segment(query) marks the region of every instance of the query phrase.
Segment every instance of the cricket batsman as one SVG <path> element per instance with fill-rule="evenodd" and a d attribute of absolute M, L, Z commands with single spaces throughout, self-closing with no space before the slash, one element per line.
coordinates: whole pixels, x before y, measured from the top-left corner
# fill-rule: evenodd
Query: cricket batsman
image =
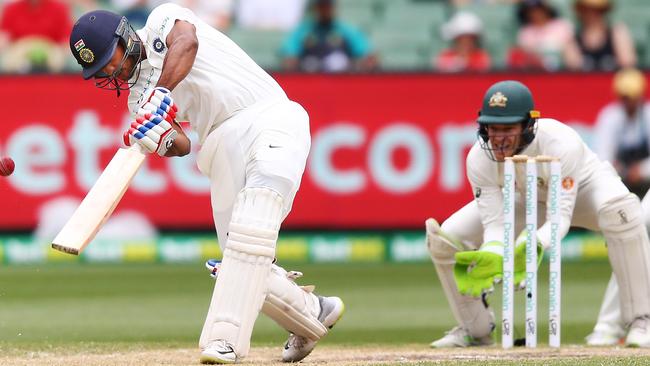
<path fill-rule="evenodd" d="M 220 270 L 199 343 L 202 363 L 236 363 L 248 354 L 253 326 L 260 310 L 291 333 L 281 355 L 284 362 L 300 361 L 309 354 L 316 344 L 341 317 L 345 307 L 340 298 L 316 296 L 310 287 L 300 287 L 291 278 L 291 274 L 273 263 L 280 225 L 289 212 L 300 184 L 310 146 L 309 117 L 302 107 L 289 99 L 278 83 L 229 38 L 205 23 L 189 10 L 174 4 L 163 4 L 152 10 L 143 29 L 134 31 L 125 17 L 106 11 L 93 11 L 83 15 L 74 26 L 70 38 L 70 50 L 82 68 L 84 79 L 93 79 L 98 87 L 116 91 L 118 98 L 122 91 L 129 90 L 128 106 L 134 120 L 124 135 L 125 145 L 138 145 L 144 151 L 162 156 L 182 156 L 190 153 L 191 143 L 176 120 L 189 121 L 191 127 L 198 135 L 200 146 L 197 159 L 198 169 L 210 179 L 213 216 L 223 256 Z"/>
<path fill-rule="evenodd" d="M 474 194 L 474 200 L 455 213 L 440 225 L 433 219 L 426 220 L 427 247 L 458 326 L 430 345 L 435 348 L 492 345 L 495 320 L 486 297 L 502 274 L 504 224 L 502 187 L 504 158 L 519 154 L 531 156 L 543 155 L 557 157 L 561 160 L 562 181 L 560 234 L 565 236 L 571 225 L 601 232 L 607 241 L 610 262 L 619 284 L 621 313 L 627 331 L 625 345 L 636 347 L 650 347 L 650 244 L 639 199 L 626 188 L 611 164 L 599 160 L 573 129 L 554 119 L 542 118 L 535 109 L 532 95 L 528 88 L 520 82 L 508 80 L 496 83 L 486 91 L 478 117 L 478 140 L 471 149 L 466 160 L 467 175 Z M 546 214 L 546 203 L 550 171 L 547 166 L 539 165 L 538 170 L 538 222 L 537 240 L 539 257 L 550 246 L 551 226 Z M 515 184 L 516 232 L 520 233 L 515 244 L 515 285 L 521 287 L 525 279 L 524 184 Z M 524 182 L 526 176 L 524 164 L 516 164 L 517 182 Z"/>

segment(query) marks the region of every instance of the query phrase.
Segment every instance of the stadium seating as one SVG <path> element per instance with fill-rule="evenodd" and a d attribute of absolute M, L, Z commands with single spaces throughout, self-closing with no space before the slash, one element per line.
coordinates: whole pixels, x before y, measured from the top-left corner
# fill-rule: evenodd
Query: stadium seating
<path fill-rule="evenodd" d="M 228 31 L 228 35 L 243 49 L 261 66 L 266 69 L 273 70 L 278 70 L 280 67 L 280 61 L 279 50 L 286 34 L 282 31 L 262 30 L 254 30 L 242 29 L 237 27 L 233 27 Z"/>
<path fill-rule="evenodd" d="M 341 19 L 359 28 L 368 35 L 379 58 L 383 70 L 431 70 L 431 58 L 447 46 L 447 42 L 441 38 L 440 29 L 442 25 L 455 12 L 461 10 L 472 12 L 480 17 L 484 24 L 483 44 L 492 57 L 494 67 L 498 69 L 505 67 L 506 52 L 514 44 L 518 26 L 516 16 L 516 4 L 495 4 L 487 2 L 472 2 L 458 9 L 443 0 L 337 0 L 337 12 Z M 638 54 L 640 67 L 650 67 L 650 8 L 648 0 L 615 0 L 611 16 L 613 21 L 624 21 L 632 33 Z M 263 67 L 272 70 L 278 70 L 280 66 L 279 50 L 286 33 L 279 31 L 262 31 L 241 29 L 235 26 L 227 33 Z M 575 22 L 573 0 L 548 0 L 558 11 L 560 15 Z M 104 5 L 109 5 L 105 0 L 99 0 Z"/>
<path fill-rule="evenodd" d="M 469 4 L 457 10 L 467 11 L 475 14 L 479 16 L 483 22 L 483 45 L 491 55 L 494 68 L 499 69 L 505 67 L 505 59 L 508 48 L 515 42 L 516 31 L 517 27 L 515 14 L 516 10 L 514 6 L 510 4 L 501 4 L 497 5 L 481 3 L 483 4 Z"/>

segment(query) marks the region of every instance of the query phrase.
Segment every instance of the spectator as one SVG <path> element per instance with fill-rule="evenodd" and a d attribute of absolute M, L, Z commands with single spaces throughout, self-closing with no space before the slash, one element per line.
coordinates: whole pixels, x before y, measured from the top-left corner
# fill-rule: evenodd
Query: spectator
<path fill-rule="evenodd" d="M 287 70 L 298 70 L 314 72 L 368 71 L 377 68 L 377 57 L 373 54 L 367 37 L 359 30 L 337 19 L 335 13 L 335 0 L 314 0 L 311 9 L 312 14 L 308 17 L 288 36 L 283 45 L 281 51 L 283 58 L 283 67 Z"/>
<path fill-rule="evenodd" d="M 444 72 L 479 71 L 486 71 L 490 68 L 491 62 L 489 54 L 481 47 L 482 22 L 475 14 L 461 11 L 455 14 L 442 28 L 442 34 L 444 39 L 452 42 L 451 47 L 442 51 L 433 61 L 434 67 L 438 70 Z"/>
<path fill-rule="evenodd" d="M 238 26 L 248 29 L 270 29 L 287 31 L 293 29 L 298 25 L 304 14 L 306 0 L 239 0 L 235 11 L 235 15 Z"/>
<path fill-rule="evenodd" d="M 633 40 L 626 25 L 622 23 L 610 24 L 607 15 L 611 9 L 611 4 L 609 0 L 576 0 L 575 6 L 578 22 L 578 28 L 574 40 L 568 48 L 567 65 L 570 69 L 588 71 L 598 70 L 605 71 L 612 71 L 622 67 L 632 67 L 636 65 L 636 54 Z"/>
<path fill-rule="evenodd" d="M 618 101 L 607 106 L 599 113 L 596 124 L 596 139 L 595 143 L 596 151 L 601 159 L 609 161 L 616 169 L 630 191 L 643 198 L 650 187 L 650 103 L 645 99 L 646 81 L 644 75 L 636 69 L 628 68 L 620 71 L 615 74 L 613 86 Z"/>
<path fill-rule="evenodd" d="M 83 14 L 84 12 L 99 8 L 96 0 L 66 0 L 73 15 L 73 19 L 75 14 Z"/>
<path fill-rule="evenodd" d="M 523 0 L 519 5 L 517 14 L 521 25 L 517 37 L 517 46 L 509 51 L 507 63 L 509 67 L 517 69 L 538 69 L 550 71 L 554 71 L 563 67 L 567 44 L 573 39 L 573 32 L 571 24 L 565 19 L 558 18 L 557 13 L 545 0 Z"/>
<path fill-rule="evenodd" d="M 34 71 L 46 71 L 59 72 L 64 68 L 66 60 L 68 35 L 71 28 L 71 17 L 68 5 L 56 0 L 18 0 L 5 3 L 0 16 L 0 54 L 2 54 L 2 71 L 24 73 Z"/>
<path fill-rule="evenodd" d="M 113 6 L 122 14 L 126 17 L 134 28 L 142 28 L 146 22 L 151 10 L 161 4 L 171 2 L 190 9 L 196 14 L 205 22 L 215 28 L 221 31 L 226 31 L 230 26 L 232 14 L 233 0 L 111 0 Z"/>
<path fill-rule="evenodd" d="M 511 4 L 519 2 L 519 0 L 448 0 L 449 3 L 458 8 L 464 6 L 476 4 L 480 5 L 484 4 L 493 5 L 507 4 Z"/>
<path fill-rule="evenodd" d="M 147 19 L 150 12 L 155 6 L 152 1 L 148 0 L 111 0 L 111 3 L 114 8 L 126 17 L 132 26 L 136 29 L 144 27 Z"/>
<path fill-rule="evenodd" d="M 221 31 L 225 32 L 230 28 L 233 11 L 233 4 L 234 0 L 175 0 L 174 2 L 182 6 L 190 9 L 201 18 L 204 22 Z M 278 0 L 274 0 L 273 3 L 274 3 Z"/>

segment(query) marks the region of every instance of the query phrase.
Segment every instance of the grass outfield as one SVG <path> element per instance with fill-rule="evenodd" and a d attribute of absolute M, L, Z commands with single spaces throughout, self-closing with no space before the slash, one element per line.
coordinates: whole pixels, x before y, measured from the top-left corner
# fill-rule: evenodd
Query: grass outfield
<path fill-rule="evenodd" d="M 14 266 L 0 268 L 0 350 L 5 355 L 19 356 L 36 352 L 82 351 L 105 352 L 167 348 L 190 349 L 195 348 L 211 294 L 213 282 L 200 262 L 194 265 L 70 265 Z M 316 284 L 318 293 L 340 295 L 346 303 L 347 311 L 342 320 L 323 343 L 325 347 L 341 347 L 408 346 L 426 350 L 428 343 L 453 326 L 454 322 L 432 266 L 425 264 L 360 265 L 322 264 L 286 266 L 306 273 L 301 284 Z M 581 344 L 594 324 L 610 272 L 607 262 L 564 263 L 562 327 L 563 344 Z M 253 337 L 253 346 L 279 347 L 287 336 L 267 318 L 259 317 Z M 539 312 L 540 346 L 547 341 L 547 272 L 545 267 L 540 273 Z M 518 291 L 517 317 L 519 334 L 523 333 L 523 297 Z M 499 309 L 499 295 L 494 293 L 492 300 L 495 309 Z"/>

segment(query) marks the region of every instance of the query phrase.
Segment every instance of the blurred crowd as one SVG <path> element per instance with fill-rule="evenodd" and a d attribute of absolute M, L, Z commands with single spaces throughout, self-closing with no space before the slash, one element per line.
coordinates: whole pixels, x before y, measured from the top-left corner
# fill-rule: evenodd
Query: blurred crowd
<path fill-rule="evenodd" d="M 91 9 L 103 8 L 125 14 L 136 29 L 143 26 L 151 9 L 164 2 L 171 1 L 190 8 L 206 22 L 228 34 L 265 67 L 276 70 L 311 72 L 338 72 L 388 70 L 430 70 L 440 72 L 484 72 L 496 69 L 538 71 L 611 71 L 629 67 L 643 67 L 639 54 L 640 45 L 626 24 L 612 16 L 616 4 L 612 0 L 302 0 L 3 0 L 0 9 L 0 71 L 6 73 L 50 72 L 73 71 L 77 69 L 68 49 L 68 35 L 75 18 Z M 387 22 L 381 30 L 369 25 L 380 11 L 385 19 L 400 17 L 392 14 L 412 7 L 417 10 L 401 15 L 403 24 Z M 424 36 L 412 25 L 418 22 L 424 24 Z M 648 22 L 642 32 L 648 32 Z M 268 34 L 280 36 L 268 38 Z"/>

